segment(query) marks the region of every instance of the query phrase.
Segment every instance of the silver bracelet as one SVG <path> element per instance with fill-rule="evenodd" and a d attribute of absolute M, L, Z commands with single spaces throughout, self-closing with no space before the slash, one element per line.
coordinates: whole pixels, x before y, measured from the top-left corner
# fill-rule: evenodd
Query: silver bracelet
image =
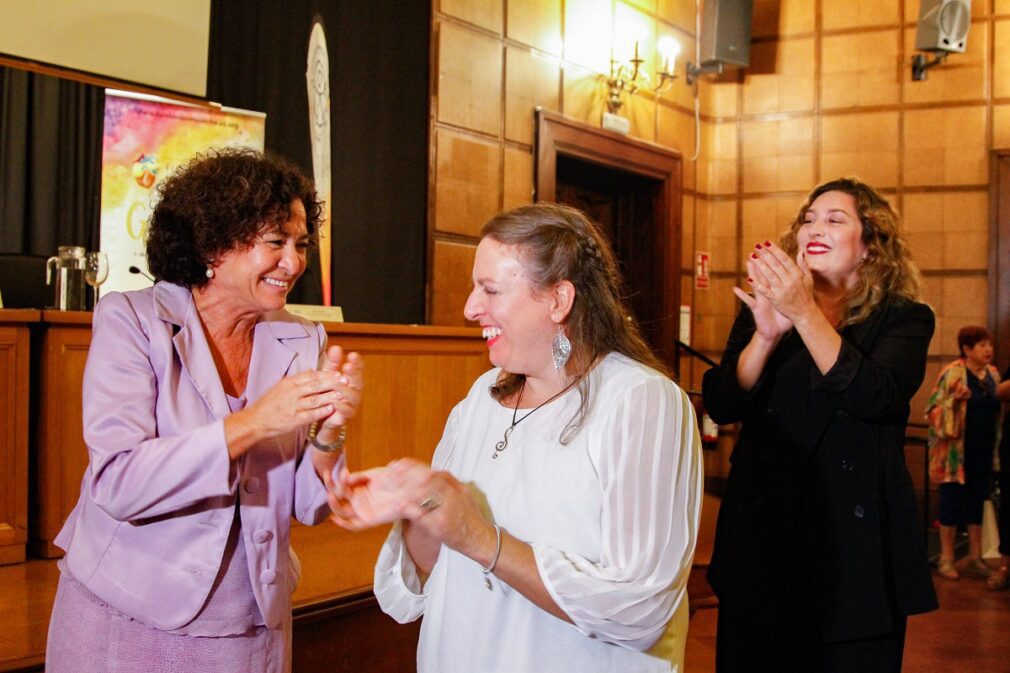
<path fill-rule="evenodd" d="M 341 425 L 336 439 L 332 444 L 325 444 L 317 440 L 318 422 L 315 422 L 310 425 L 308 433 L 308 439 L 313 446 L 318 450 L 324 453 L 330 453 L 342 450 L 346 440 L 347 433 L 346 426 Z"/>
<path fill-rule="evenodd" d="M 482 567 L 482 571 L 484 575 L 484 579 L 485 585 L 488 590 L 492 590 L 492 585 L 490 580 L 490 576 L 493 572 L 498 561 L 501 552 L 502 544 L 503 529 L 498 524 L 492 524 L 495 530 L 497 540 L 495 553 L 490 564 L 486 567 Z"/>

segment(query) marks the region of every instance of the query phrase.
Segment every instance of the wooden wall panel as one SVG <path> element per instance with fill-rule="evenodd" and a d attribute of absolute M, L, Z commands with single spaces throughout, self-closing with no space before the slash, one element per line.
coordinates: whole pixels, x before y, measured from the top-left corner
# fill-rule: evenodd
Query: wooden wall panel
<path fill-rule="evenodd" d="M 901 0 L 851 0 L 841 3 L 824 0 L 820 3 L 822 15 L 823 30 L 836 30 L 871 27 L 897 24 L 901 19 Z"/>
<path fill-rule="evenodd" d="M 755 0 L 753 7 L 752 37 L 764 37 L 787 36 L 813 32 L 815 25 L 816 3 L 809 0 Z"/>
<path fill-rule="evenodd" d="M 502 3 L 495 0 L 438 0 L 432 4 L 437 5 L 441 12 L 490 31 L 498 33 L 502 33 L 503 10 Z"/>
<path fill-rule="evenodd" d="M 993 51 L 994 55 L 992 60 L 993 70 L 993 90 L 992 95 L 997 98 L 1010 98 L 1010 16 L 994 22 Z M 1010 12 L 1010 7 L 1005 11 Z"/>
<path fill-rule="evenodd" d="M 528 145 L 533 143 L 534 116 L 533 111 L 538 105 L 553 111 L 559 110 L 559 95 L 560 69 L 556 59 L 521 48 L 506 47 L 506 58 L 505 138 Z"/>
<path fill-rule="evenodd" d="M 814 44 L 810 38 L 756 43 L 751 45 L 750 56 L 751 64 L 743 86 L 743 112 L 747 115 L 788 111 L 805 111 L 814 109 L 816 86 L 814 63 L 808 56 L 812 52 Z"/>
<path fill-rule="evenodd" d="M 472 288 L 472 269 L 477 244 L 464 243 L 453 241 L 435 241 L 433 255 L 433 265 L 438 273 L 433 282 L 431 308 L 431 320 L 437 324 L 462 326 L 466 324 L 463 313 L 466 300 Z"/>
<path fill-rule="evenodd" d="M 981 106 L 953 107 L 907 110 L 904 114 L 903 140 L 904 144 L 904 185 L 930 186 L 934 185 L 957 186 L 986 185 L 988 177 L 988 167 L 986 123 L 987 109 Z"/>
<path fill-rule="evenodd" d="M 822 52 L 824 64 L 821 86 L 821 104 L 824 109 L 897 104 L 900 98 L 902 78 L 907 74 L 905 68 L 900 67 L 901 32 L 896 28 L 885 30 L 824 36 L 822 44 Z"/>
<path fill-rule="evenodd" d="M 439 55 L 437 78 L 438 94 L 438 121 L 445 123 L 468 128 L 490 134 L 498 135 L 501 116 L 500 94 L 502 83 L 502 56 L 500 42 L 481 33 L 462 27 L 450 22 L 443 22 L 440 26 L 438 43 Z"/>
<path fill-rule="evenodd" d="M 880 189 L 893 188 L 899 184 L 898 156 L 900 135 L 900 119 L 898 113 L 892 111 L 826 116 L 821 117 L 821 139 L 820 172 L 823 179 L 854 175 Z"/>
<path fill-rule="evenodd" d="M 507 210 L 533 202 L 533 177 L 534 171 L 532 154 L 527 151 L 505 147 L 503 167 L 504 171 L 503 198 L 503 210 Z"/>
<path fill-rule="evenodd" d="M 738 237 L 740 250 L 781 230 L 812 186 L 841 175 L 855 175 L 882 189 L 899 211 L 907 210 L 911 245 L 926 274 L 927 297 L 937 308 L 939 329 L 929 352 L 935 363 L 957 352 L 947 338 L 961 322 L 978 316 L 941 300 L 954 287 L 976 306 L 987 304 L 979 279 L 985 275 L 988 246 L 979 227 L 979 198 L 987 190 L 989 151 L 1010 146 L 1010 0 L 974 2 L 966 54 L 951 54 L 944 64 L 930 70 L 925 81 L 912 82 L 910 70 L 919 5 L 909 0 L 755 0 L 750 67 L 702 77 L 696 88 L 684 85 L 683 61 L 694 60 L 694 0 L 561 0 L 564 47 L 561 60 L 560 111 L 568 118 L 598 126 L 605 106 L 605 80 L 611 48 L 620 56 L 629 30 L 637 35 L 649 70 L 656 59 L 655 46 L 660 36 L 673 36 L 681 45 L 680 79 L 658 97 L 649 90 L 626 97 L 622 113 L 631 121 L 631 136 L 682 151 L 685 158 L 681 275 L 691 278 L 695 250 L 714 252 L 722 263 L 728 237 Z M 447 306 L 457 303 L 462 284 L 442 278 L 455 257 L 445 254 L 446 247 L 474 245 L 472 234 L 441 236 L 442 218 L 457 218 L 455 212 L 434 210 L 429 230 L 430 285 L 429 321 L 460 320 Z M 720 303 L 703 298 L 686 283 L 681 300 L 692 307 L 693 330 L 716 355 L 730 328 Z M 945 213 L 948 199 L 965 207 L 963 225 L 911 222 L 922 211 L 918 198 L 943 194 L 934 200 Z M 468 105 L 501 104 L 504 118 L 522 119 L 521 106 L 537 103 L 504 96 L 489 82 Z M 525 22 L 500 38 L 501 50 L 536 50 L 538 29 Z M 486 132 L 469 126 L 464 129 L 514 152 L 527 142 L 504 122 L 502 130 Z M 487 0 L 487 6 L 516 14 L 527 11 L 532 0 Z M 506 169 L 500 174 L 502 205 L 509 204 L 519 180 Z M 694 93 L 700 102 L 701 140 L 697 160 L 690 161 L 694 148 Z M 741 278 L 744 264 L 735 251 L 720 272 Z M 444 9 L 435 13 L 435 24 L 460 23 Z M 736 201 L 736 209 L 708 207 L 708 202 Z M 433 130 L 461 130 L 434 118 Z M 432 176 L 434 192 L 444 191 L 439 174 Z M 539 27 L 548 34 L 555 30 L 552 18 Z M 774 212 L 757 213 L 762 204 L 774 205 Z"/>
<path fill-rule="evenodd" d="M 465 136 L 449 130 L 438 130 L 436 136 L 436 181 L 434 210 L 436 215 L 435 226 L 439 232 L 475 237 L 486 220 L 498 212 L 500 205 L 501 175 L 500 170 L 500 147 L 482 139 Z"/>
<path fill-rule="evenodd" d="M 656 44 L 662 36 L 678 40 L 685 59 L 694 51 L 694 3 L 681 0 L 488 0 L 482 3 L 464 0 L 443 0 L 434 7 L 433 71 L 437 73 L 432 90 L 433 115 L 429 157 L 431 167 L 428 251 L 428 323 L 452 325 L 465 324 L 459 314 L 469 285 L 469 267 L 462 278 L 455 275 L 476 246 L 479 228 L 494 212 L 530 202 L 533 189 L 532 151 L 535 142 L 532 121 L 537 106 L 597 126 L 605 107 L 606 92 L 603 74 L 609 72 L 612 41 L 618 36 L 613 53 L 630 57 L 636 38 L 646 71 L 654 77 L 659 57 Z M 629 119 L 631 137 L 687 152 L 694 150 L 694 89 L 685 85 L 682 77 L 658 96 L 649 86 L 625 98 L 622 113 Z M 713 170 L 714 179 L 727 190 L 735 189 L 736 167 L 720 162 Z M 689 189 L 695 185 L 695 170 L 685 171 L 683 183 Z"/>
<path fill-rule="evenodd" d="M 562 0 L 510 0 L 506 3 L 507 9 L 507 18 L 506 22 L 508 38 L 531 46 L 541 51 L 560 56 L 562 51 L 562 36 L 561 32 L 562 14 Z"/>
<path fill-rule="evenodd" d="M 995 148 L 1010 148 L 1010 105 L 999 105 L 993 107 L 993 142 L 992 146 Z M 1010 69 L 1006 73 L 1010 78 Z M 1010 59 L 1010 51 L 1008 51 L 1008 59 Z"/>

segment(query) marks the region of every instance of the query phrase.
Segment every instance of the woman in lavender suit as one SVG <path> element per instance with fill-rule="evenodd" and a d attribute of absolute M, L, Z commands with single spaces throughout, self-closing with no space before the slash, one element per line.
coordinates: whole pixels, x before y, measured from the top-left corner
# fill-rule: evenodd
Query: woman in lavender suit
<path fill-rule="evenodd" d="M 96 309 L 83 390 L 84 435 L 90 456 L 79 500 L 56 542 L 66 551 L 49 631 L 46 666 L 49 672 L 290 671 L 291 594 L 297 582 L 297 564 L 289 550 L 290 517 L 311 525 L 327 517 L 327 488 L 332 486 L 344 438 L 343 423 L 355 414 L 362 384 L 361 357 L 326 347 L 325 330 L 283 311 L 288 291 L 305 269 L 307 253 L 316 240 L 322 210 L 312 185 L 291 164 L 247 150 L 223 150 L 198 157 L 165 183 L 151 222 L 146 254 L 157 284 L 145 290 L 108 294 Z"/>

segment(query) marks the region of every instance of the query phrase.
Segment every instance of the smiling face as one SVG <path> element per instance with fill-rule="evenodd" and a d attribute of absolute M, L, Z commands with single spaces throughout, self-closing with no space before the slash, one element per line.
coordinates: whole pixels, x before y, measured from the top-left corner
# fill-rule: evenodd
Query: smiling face
<path fill-rule="evenodd" d="M 856 207 L 855 199 L 848 193 L 837 191 L 829 191 L 820 195 L 812 202 L 804 215 L 804 220 L 796 234 L 799 251 L 803 253 L 807 264 L 813 274 L 835 285 L 853 288 L 859 277 L 859 270 L 867 250 L 866 245 L 862 240 L 863 226 Z"/>
<path fill-rule="evenodd" d="M 291 217 L 280 226 L 269 225 L 260 231 L 249 247 L 241 246 L 222 255 L 214 267 L 214 276 L 205 288 L 234 303 L 239 310 L 263 313 L 284 308 L 287 295 L 294 283 L 305 270 L 310 239 L 306 225 L 306 212 L 300 200 L 294 200 L 291 205 Z"/>
<path fill-rule="evenodd" d="M 468 320 L 480 322 L 487 342 L 491 363 L 509 372 L 535 377 L 547 375 L 554 370 L 551 354 L 551 343 L 557 331 L 557 325 L 551 318 L 552 300 L 549 292 L 536 292 L 525 271 L 518 249 L 487 237 L 478 244 L 473 269 L 473 288 L 465 305 L 464 314 Z"/>

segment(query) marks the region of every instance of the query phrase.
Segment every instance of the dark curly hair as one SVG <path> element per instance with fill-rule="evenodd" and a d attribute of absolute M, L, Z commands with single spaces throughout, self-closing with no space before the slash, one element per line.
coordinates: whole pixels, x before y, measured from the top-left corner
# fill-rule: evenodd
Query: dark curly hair
<path fill-rule="evenodd" d="M 266 225 L 281 225 L 291 218 L 291 202 L 299 199 L 306 210 L 306 225 L 312 244 L 316 243 L 322 216 L 322 205 L 312 184 L 293 164 L 281 158 L 249 149 L 225 148 L 198 154 L 159 186 L 160 198 L 151 217 L 146 244 L 148 267 L 154 278 L 191 288 L 204 286 L 208 281 L 206 270 L 223 254 L 231 250 L 250 246 Z"/>

